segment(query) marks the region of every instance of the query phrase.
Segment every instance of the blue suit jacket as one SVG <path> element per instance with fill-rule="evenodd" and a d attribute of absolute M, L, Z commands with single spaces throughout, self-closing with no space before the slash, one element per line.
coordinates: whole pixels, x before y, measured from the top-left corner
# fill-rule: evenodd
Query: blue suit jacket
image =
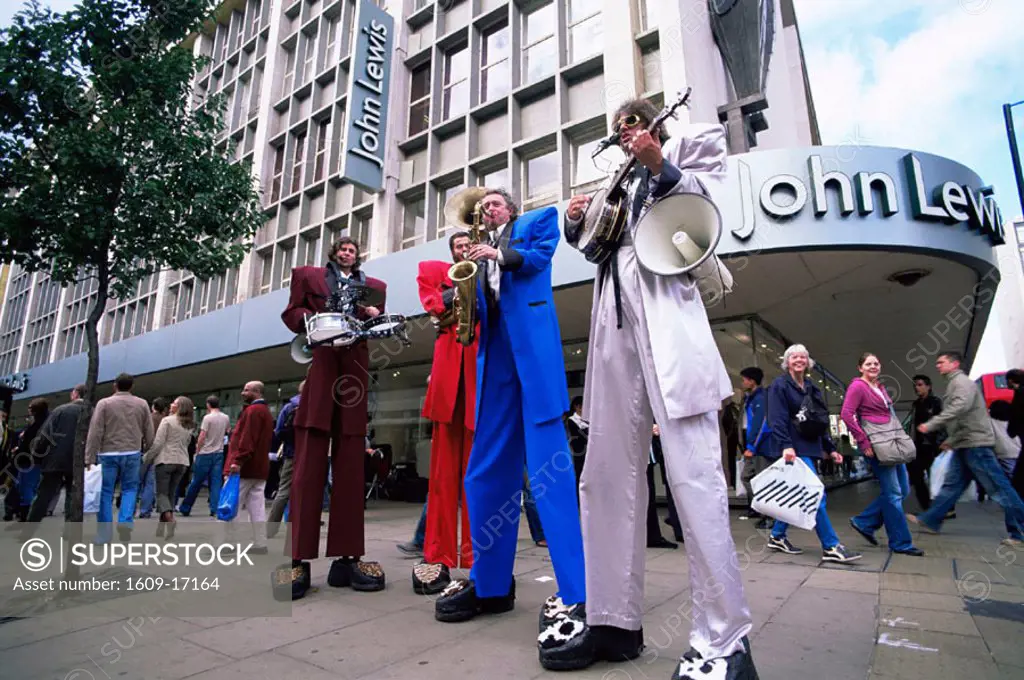
<path fill-rule="evenodd" d="M 560 330 L 553 298 L 551 278 L 551 261 L 560 237 L 558 210 L 552 206 L 522 214 L 503 234 L 500 243 L 505 261 L 501 275 L 499 307 L 502 323 L 510 340 L 515 366 L 523 391 L 524 417 L 536 425 L 561 417 L 569 410 L 568 395 Z M 481 271 L 477 291 L 481 334 L 477 360 L 477 413 L 481 413 L 479 399 L 482 395 L 488 345 L 488 310 L 483 288 L 486 282 Z"/>

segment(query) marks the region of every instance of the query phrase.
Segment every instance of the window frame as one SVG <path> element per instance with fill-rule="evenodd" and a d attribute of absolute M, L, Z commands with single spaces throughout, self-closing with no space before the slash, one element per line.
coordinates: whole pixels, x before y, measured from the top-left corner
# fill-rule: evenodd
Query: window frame
<path fill-rule="evenodd" d="M 524 38 L 520 56 L 521 80 L 524 85 L 550 76 L 558 71 L 558 54 L 556 34 L 557 29 L 554 21 L 550 33 L 528 42 L 526 40 L 529 36 L 528 28 L 530 17 L 535 14 L 551 7 L 553 13 L 557 11 L 552 1 L 522 14 L 521 34 Z M 552 40 L 554 47 L 552 51 L 554 60 L 553 68 L 550 73 L 545 73 L 533 79 L 529 79 L 529 66 L 528 55 L 530 51 L 548 40 Z"/>
<path fill-rule="evenodd" d="M 428 62 L 412 69 L 410 80 L 409 101 L 409 113 L 408 136 L 412 137 L 424 132 L 430 128 L 430 100 L 431 90 L 430 83 L 432 62 Z M 426 93 L 418 99 L 413 100 L 413 90 L 415 79 L 419 73 L 426 73 L 427 82 Z M 424 104 L 427 106 L 423 116 L 423 127 L 413 132 L 414 109 Z"/>
<path fill-rule="evenodd" d="M 567 53 L 567 60 L 570 64 L 593 56 L 596 54 L 603 52 L 603 43 L 598 49 L 579 55 L 575 54 L 575 44 L 573 38 L 573 30 L 595 20 L 601 24 L 602 40 L 604 32 L 602 10 L 599 6 L 589 14 L 574 21 L 571 18 L 573 0 L 568 0 L 567 7 L 566 49 Z"/>
<path fill-rule="evenodd" d="M 512 53 L 511 30 L 507 23 L 491 27 L 481 35 L 482 41 L 480 75 L 480 102 L 486 102 L 507 95 L 511 90 L 511 65 Z M 503 31 L 508 32 L 508 46 L 504 57 L 492 62 L 488 60 L 488 43 L 490 38 Z M 504 84 L 505 89 L 500 93 L 492 94 L 488 92 L 489 82 L 487 78 L 491 70 L 504 65 L 508 68 L 507 80 Z"/>
<path fill-rule="evenodd" d="M 464 114 L 470 109 L 470 99 L 469 84 L 472 72 L 471 61 L 471 56 L 468 45 L 444 53 L 444 66 L 442 88 L 442 121 Z M 450 94 L 452 90 L 461 85 L 465 85 L 465 99 L 462 110 L 452 115 L 451 111 L 452 100 Z M 464 76 L 458 80 L 451 81 L 453 58 L 463 54 L 469 65 Z"/>

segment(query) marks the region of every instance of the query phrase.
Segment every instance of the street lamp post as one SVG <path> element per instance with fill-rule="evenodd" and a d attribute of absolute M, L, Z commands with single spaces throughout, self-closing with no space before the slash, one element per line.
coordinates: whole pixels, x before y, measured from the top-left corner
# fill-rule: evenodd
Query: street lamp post
<path fill-rule="evenodd" d="M 1024 104 L 1024 100 L 1010 104 L 1004 104 L 1003 109 L 1005 124 L 1007 132 L 1019 200 L 1022 212 L 1024 212 L 1024 168 L 1022 164 L 1020 152 L 1017 142 L 1012 115 L 1012 108 Z"/>

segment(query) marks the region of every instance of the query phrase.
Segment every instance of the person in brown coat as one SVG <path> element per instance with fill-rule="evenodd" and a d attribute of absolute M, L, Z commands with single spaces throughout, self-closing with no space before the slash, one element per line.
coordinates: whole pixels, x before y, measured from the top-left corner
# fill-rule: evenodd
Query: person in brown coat
<path fill-rule="evenodd" d="M 364 591 L 377 591 L 385 589 L 385 575 L 378 562 L 362 562 L 365 551 L 364 528 L 364 466 L 369 366 L 369 350 L 364 340 L 345 347 L 318 346 L 314 350 L 295 420 L 295 455 L 289 513 L 293 534 L 291 544 L 293 598 L 304 597 L 310 585 L 310 560 L 319 557 L 322 499 L 330 461 L 333 476 L 326 556 L 334 557 L 328 577 L 328 585 Z M 384 310 L 386 299 L 386 283 L 365 275 L 359 268 L 360 254 L 358 244 L 348 236 L 333 243 L 327 267 L 297 267 L 292 270 L 289 301 L 281 319 L 291 331 L 299 334 L 306 333 L 305 317 L 327 312 L 330 299 L 340 294 L 352 283 L 376 290 L 381 300 L 378 306 L 357 306 L 356 314 L 362 320 L 378 317 Z"/>
<path fill-rule="evenodd" d="M 269 456 L 275 422 L 263 397 L 264 385 L 258 381 L 251 381 L 244 386 L 241 395 L 245 404 L 229 442 L 228 454 L 224 467 L 224 476 L 234 473 L 240 473 L 239 512 L 246 507 L 252 527 L 254 548 L 249 551 L 253 554 L 267 554 L 265 527 L 266 520 L 264 490 L 270 467 Z"/>

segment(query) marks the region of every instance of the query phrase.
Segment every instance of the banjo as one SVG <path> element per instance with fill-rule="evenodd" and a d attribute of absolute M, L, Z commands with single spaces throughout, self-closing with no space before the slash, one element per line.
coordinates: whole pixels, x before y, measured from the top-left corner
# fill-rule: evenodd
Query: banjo
<path fill-rule="evenodd" d="M 581 252 L 590 263 L 601 264 L 617 250 L 625 228 L 630 210 L 627 179 L 637 162 L 636 156 L 629 155 L 610 180 L 594 194 L 584 214 L 583 222 L 576 239 L 566 239 Z M 653 136 L 667 118 L 671 117 L 679 107 L 686 105 L 690 97 L 692 88 L 688 87 L 672 104 L 664 108 L 646 128 Z"/>

